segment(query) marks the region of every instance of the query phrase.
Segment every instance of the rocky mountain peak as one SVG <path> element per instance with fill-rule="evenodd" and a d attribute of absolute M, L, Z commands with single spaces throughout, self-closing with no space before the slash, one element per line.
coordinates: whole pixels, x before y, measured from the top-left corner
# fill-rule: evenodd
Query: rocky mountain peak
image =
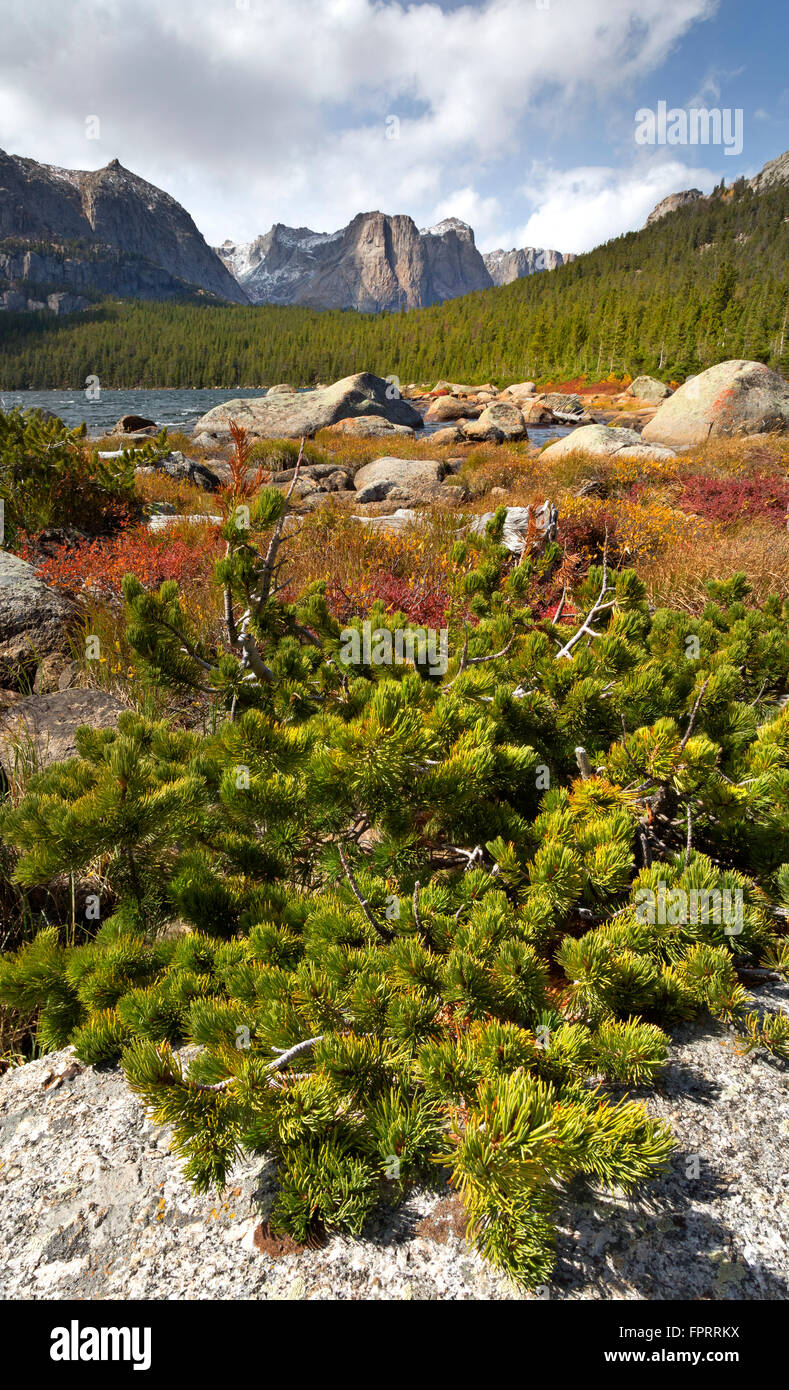
<path fill-rule="evenodd" d="M 330 233 L 275 223 L 268 233 L 245 244 L 227 242 L 216 251 L 253 303 L 301 304 L 316 308 L 352 308 L 365 312 L 418 307 L 489 286 L 491 282 L 468 225 L 452 218 L 421 233 L 408 215 L 391 215 L 376 209 L 356 214 L 346 226 Z"/>
<path fill-rule="evenodd" d="M 704 196 L 701 190 L 693 188 L 669 195 L 658 203 L 649 215 L 644 226 L 649 226 L 681 207 L 700 199 Z"/>
<path fill-rule="evenodd" d="M 500 286 L 545 270 L 553 270 L 574 260 L 576 255 L 569 253 L 562 253 L 555 250 L 543 248 L 526 247 L 507 250 L 500 248 L 482 255 L 493 284 Z"/>
<path fill-rule="evenodd" d="M 750 181 L 750 185 L 755 191 L 760 192 L 776 185 L 789 182 L 789 150 L 766 164 L 761 171 Z"/>
<path fill-rule="evenodd" d="M 473 245 L 475 241 L 474 232 L 470 225 L 456 217 L 448 217 L 431 227 L 420 229 L 420 236 L 437 236 L 441 237 L 450 232 L 454 232 L 459 236 L 470 241 Z"/>
<path fill-rule="evenodd" d="M 116 157 L 99 170 L 69 170 L 0 151 L 0 293 L 17 282 L 150 298 L 170 298 L 198 289 L 243 304 L 247 297 L 214 251 L 208 246 L 188 213 L 172 196 L 122 166 Z"/>

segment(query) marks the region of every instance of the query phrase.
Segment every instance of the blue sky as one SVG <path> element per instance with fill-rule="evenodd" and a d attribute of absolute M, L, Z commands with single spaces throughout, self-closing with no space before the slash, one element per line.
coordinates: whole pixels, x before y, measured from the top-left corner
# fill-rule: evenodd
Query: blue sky
<path fill-rule="evenodd" d="M 662 98 L 672 107 L 697 106 L 743 108 L 746 141 L 740 159 L 701 147 L 682 149 L 681 158 L 688 167 L 718 167 L 728 181 L 756 169 L 789 146 L 789 3 L 785 0 L 721 0 L 708 19 L 692 25 L 658 68 L 637 78 L 629 91 L 614 95 L 595 119 L 591 104 L 579 106 L 577 122 L 551 131 L 549 151 L 558 163 L 610 162 L 613 154 L 626 161 L 632 154 L 633 111 L 642 107 L 655 107 Z"/>
<path fill-rule="evenodd" d="M 0 147 L 65 167 L 97 168 L 114 158 L 180 199 L 210 242 L 251 239 L 277 221 L 331 231 L 366 209 L 411 214 L 421 227 L 453 215 L 472 223 L 482 250 L 528 244 L 580 251 L 642 223 L 653 205 L 669 192 L 751 174 L 789 147 L 788 0 L 488 0 L 475 4 L 348 0 L 38 0 L 0 0 Z M 742 111 L 742 153 L 728 156 L 721 145 L 637 145 L 635 112 L 658 104 Z"/>

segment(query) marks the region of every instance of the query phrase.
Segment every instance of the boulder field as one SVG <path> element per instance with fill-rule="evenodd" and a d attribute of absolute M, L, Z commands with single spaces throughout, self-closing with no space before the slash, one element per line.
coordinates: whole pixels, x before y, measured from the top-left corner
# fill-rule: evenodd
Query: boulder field
<path fill-rule="evenodd" d="M 578 396 L 561 393 L 537 394 L 532 382 L 515 383 L 502 390 L 488 382 L 475 387 L 440 380 L 429 394 L 409 386 L 400 391 L 395 382 L 367 373 L 360 373 L 332 384 L 301 392 L 285 385 L 270 388 L 265 397 L 233 399 L 211 409 L 196 422 L 193 437 L 196 444 L 207 446 L 229 443 L 231 420 L 243 426 L 252 438 L 298 438 L 325 429 L 366 439 L 398 435 L 409 436 L 426 424 L 458 429 L 458 438 L 475 443 L 526 440 L 528 423 L 589 424 L 593 419 Z"/>
<path fill-rule="evenodd" d="M 789 431 L 789 386 L 782 376 L 759 362 L 736 359 L 717 364 L 687 381 L 673 393 L 652 378 L 637 378 L 628 389 L 634 400 L 653 401 L 658 397 L 658 387 L 665 393 L 662 402 L 638 434 L 635 430 L 597 424 L 577 429 L 544 451 L 545 456 L 557 458 L 571 452 L 582 452 L 594 455 L 629 454 L 636 458 L 671 458 L 672 452 L 690 448 L 716 437 L 730 437 Z"/>

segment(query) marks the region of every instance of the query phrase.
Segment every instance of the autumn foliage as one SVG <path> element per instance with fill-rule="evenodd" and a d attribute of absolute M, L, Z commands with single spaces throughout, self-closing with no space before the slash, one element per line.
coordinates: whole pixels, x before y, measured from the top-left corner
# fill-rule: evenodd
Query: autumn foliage
<path fill-rule="evenodd" d="M 138 526 L 112 537 L 84 541 L 74 546 L 62 545 L 55 548 L 50 555 L 37 560 L 36 567 L 39 577 L 60 590 L 72 594 L 81 593 L 116 601 L 120 597 L 123 576 L 132 574 L 148 587 L 157 587 L 167 579 L 172 579 L 183 585 L 207 572 L 218 553 L 215 529 L 202 526 L 200 544 L 196 545 L 192 539 L 166 532 L 155 533 L 143 526 Z M 29 541 L 22 551 L 23 558 L 33 559 L 34 552 Z"/>
<path fill-rule="evenodd" d="M 683 483 L 679 505 L 683 510 L 712 521 L 717 521 L 725 524 L 755 518 L 763 518 L 779 526 L 785 526 L 789 504 L 789 480 L 772 473 L 758 473 L 743 477 L 726 477 L 702 473 L 689 476 Z"/>

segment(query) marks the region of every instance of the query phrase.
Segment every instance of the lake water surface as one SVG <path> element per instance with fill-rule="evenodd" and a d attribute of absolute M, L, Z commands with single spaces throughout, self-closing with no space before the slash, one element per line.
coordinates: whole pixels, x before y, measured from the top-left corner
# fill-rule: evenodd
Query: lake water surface
<path fill-rule="evenodd" d="M 50 410 L 70 426 L 86 423 L 90 435 L 99 436 L 108 432 L 124 414 L 136 414 L 153 420 L 157 425 L 189 433 L 200 416 L 210 409 L 228 400 L 259 397 L 267 394 L 265 389 L 227 389 L 111 390 L 102 388 L 96 400 L 89 400 L 83 390 L 0 391 L 0 409 L 8 410 L 17 407 L 26 410 L 40 408 Z"/>

